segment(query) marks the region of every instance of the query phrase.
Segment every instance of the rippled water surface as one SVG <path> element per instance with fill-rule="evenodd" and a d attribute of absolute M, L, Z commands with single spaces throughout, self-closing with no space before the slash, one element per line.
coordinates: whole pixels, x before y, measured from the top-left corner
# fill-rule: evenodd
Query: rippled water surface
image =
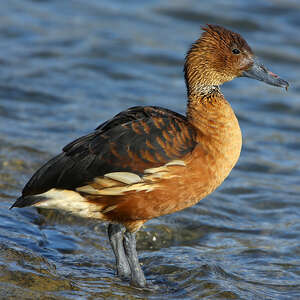
<path fill-rule="evenodd" d="M 300 2 L 296 0 L 208 1 L 163 1 L 53 0 L 10 0 L 1 2 L 0 19 L 1 46 L 0 51 L 0 299 L 35 299 L 300 299 L 300 97 L 300 34 Z M 98 221 L 81 219 L 55 211 L 39 211 L 34 208 L 8 210 L 33 172 L 44 162 L 59 152 L 66 143 L 90 131 L 121 110 L 134 105 L 159 105 L 184 113 L 186 97 L 182 70 L 184 57 L 188 47 L 200 35 L 200 24 L 217 23 L 242 33 L 265 65 L 291 83 L 289 92 L 248 79 L 238 79 L 223 86 L 223 92 L 234 108 L 239 119 L 244 138 L 241 158 L 231 175 L 217 191 L 195 206 L 175 214 L 158 218 L 148 223 L 138 236 L 139 255 L 147 278 L 160 289 L 146 291 L 134 288 L 115 277 L 113 255 L 106 237 L 106 225 Z"/>

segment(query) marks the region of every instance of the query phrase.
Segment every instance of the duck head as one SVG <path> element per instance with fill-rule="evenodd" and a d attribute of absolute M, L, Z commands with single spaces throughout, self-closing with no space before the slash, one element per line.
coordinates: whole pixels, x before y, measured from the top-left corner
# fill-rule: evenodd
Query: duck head
<path fill-rule="evenodd" d="M 207 86 L 218 86 L 237 77 L 247 77 L 262 81 L 274 86 L 285 87 L 287 90 L 288 83 L 280 78 L 275 74 L 269 71 L 261 64 L 256 59 L 250 47 L 243 37 L 239 34 L 226 29 L 217 25 L 208 25 L 202 28 L 204 31 L 200 38 L 193 44 L 187 54 L 185 62 L 185 78 L 189 94 L 197 91 L 200 87 Z"/>

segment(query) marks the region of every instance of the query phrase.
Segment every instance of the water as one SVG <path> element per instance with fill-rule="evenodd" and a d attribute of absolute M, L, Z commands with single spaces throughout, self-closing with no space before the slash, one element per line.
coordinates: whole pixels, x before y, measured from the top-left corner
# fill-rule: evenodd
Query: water
<path fill-rule="evenodd" d="M 11 0 L 2 2 L 0 16 L 0 237 L 0 299 L 37 299 L 296 299 L 300 299 L 300 203 L 299 199 L 300 151 L 300 80 L 300 45 L 299 28 L 300 2 L 295 0 L 251 1 L 192 1 L 110 1 L 106 0 L 48 1 Z M 242 33 L 265 65 L 292 84 L 289 92 L 248 79 L 238 79 L 223 86 L 223 92 L 234 108 L 239 119 L 244 138 L 243 151 L 238 164 L 230 176 L 217 191 L 195 206 L 178 213 L 153 220 L 138 234 L 138 250 L 147 278 L 160 287 L 157 291 L 144 291 L 131 287 L 114 276 L 114 260 L 106 235 L 106 225 L 100 222 L 82 219 L 54 211 L 37 210 L 33 208 L 8 210 L 33 172 L 71 140 L 90 131 L 121 110 L 134 105 L 159 105 L 184 113 L 186 100 L 182 69 L 184 56 L 189 46 L 200 34 L 200 24 L 217 23 Z"/>

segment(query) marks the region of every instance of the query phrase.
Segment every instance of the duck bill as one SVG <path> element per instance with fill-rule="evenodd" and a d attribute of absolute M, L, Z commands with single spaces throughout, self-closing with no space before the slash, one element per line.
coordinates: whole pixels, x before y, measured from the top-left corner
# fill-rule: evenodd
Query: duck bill
<path fill-rule="evenodd" d="M 247 70 L 242 73 L 242 77 L 247 77 L 261 81 L 274 86 L 283 87 L 287 90 L 289 86 L 288 82 L 282 79 L 277 75 L 266 69 L 263 65 L 256 62 L 254 62 L 254 64 Z"/>

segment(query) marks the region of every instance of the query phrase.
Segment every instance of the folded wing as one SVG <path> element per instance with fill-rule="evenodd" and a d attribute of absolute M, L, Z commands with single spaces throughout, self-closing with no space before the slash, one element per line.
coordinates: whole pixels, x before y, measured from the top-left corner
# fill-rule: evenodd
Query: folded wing
<path fill-rule="evenodd" d="M 95 180 L 105 176 L 106 180 L 112 179 L 106 174 L 119 173 L 123 180 L 134 181 L 144 175 L 144 171 L 162 166 L 172 161 L 180 159 L 193 150 L 196 144 L 195 139 L 195 129 L 189 124 L 184 116 L 162 108 L 161 107 L 134 107 L 120 113 L 100 126 L 93 132 L 74 141 L 63 148 L 63 152 L 49 161 L 36 172 L 25 186 L 22 195 L 13 206 L 24 206 L 34 204 L 25 202 L 26 196 L 42 194 L 54 188 L 58 189 L 75 191 L 79 188 L 87 185 Z"/>

